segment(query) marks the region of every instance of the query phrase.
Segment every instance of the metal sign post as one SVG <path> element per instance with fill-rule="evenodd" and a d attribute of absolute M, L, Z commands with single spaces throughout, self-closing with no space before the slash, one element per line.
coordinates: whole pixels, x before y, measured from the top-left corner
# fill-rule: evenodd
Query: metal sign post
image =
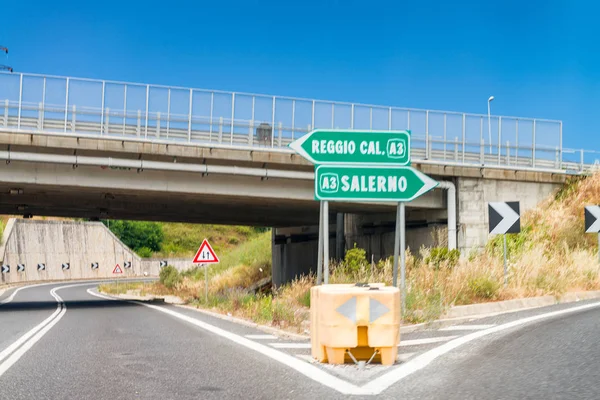
<path fill-rule="evenodd" d="M 315 130 L 292 142 L 289 146 L 306 159 L 315 164 L 315 200 L 320 201 L 319 235 L 317 269 L 317 284 L 329 284 L 329 201 L 364 202 L 397 202 L 396 230 L 395 235 L 393 275 L 393 286 L 398 284 L 398 264 L 400 264 L 402 303 L 403 313 L 406 305 L 405 214 L 405 202 L 413 200 L 435 188 L 439 183 L 414 168 L 410 167 L 410 131 Z"/>
<path fill-rule="evenodd" d="M 324 284 L 329 284 L 329 202 L 324 200 L 323 205 L 323 256 Z"/>
<path fill-rule="evenodd" d="M 401 310 L 403 316 L 406 309 L 406 272 L 405 274 L 406 266 L 406 259 L 405 252 L 406 248 L 405 219 L 405 203 L 401 202 L 399 206 L 400 212 L 400 236 L 397 240 L 399 239 L 400 243 L 400 257 L 401 279 L 401 298 L 402 306 Z"/>
<path fill-rule="evenodd" d="M 508 283 L 508 275 L 507 256 L 507 241 L 506 234 L 503 235 L 504 259 L 504 286 L 506 287 Z"/>
<path fill-rule="evenodd" d="M 200 266 L 205 265 L 205 270 L 204 272 L 205 276 L 205 302 L 208 303 L 208 270 L 209 264 L 215 263 L 219 263 L 219 259 L 207 239 L 204 239 L 197 252 L 192 262 L 195 264 L 200 264 Z"/>
<path fill-rule="evenodd" d="M 490 202 L 488 205 L 489 231 L 490 234 L 503 234 L 504 278 L 504 286 L 508 286 L 508 271 L 507 248 L 507 242 L 506 233 L 520 233 L 520 206 L 519 202 Z"/>
<path fill-rule="evenodd" d="M 324 203 L 322 200 L 320 203 L 319 219 L 318 246 L 317 275 L 317 285 L 322 285 L 323 271 L 322 272 L 323 265 L 323 211 Z"/>
<path fill-rule="evenodd" d="M 208 275 L 209 271 L 208 270 L 209 264 L 205 264 L 205 303 L 208 304 L 208 286 L 209 282 Z"/>
<path fill-rule="evenodd" d="M 400 245 L 399 240 L 400 236 L 401 214 L 400 208 L 401 204 L 400 201 L 397 205 L 396 216 L 395 228 L 394 247 L 394 254 L 393 277 L 393 287 L 397 287 L 398 270 L 399 260 L 399 251 Z"/>

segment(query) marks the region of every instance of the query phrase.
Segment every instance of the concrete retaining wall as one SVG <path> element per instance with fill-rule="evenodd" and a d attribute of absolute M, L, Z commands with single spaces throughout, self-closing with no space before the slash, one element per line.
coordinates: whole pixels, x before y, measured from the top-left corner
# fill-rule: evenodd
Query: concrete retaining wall
<path fill-rule="evenodd" d="M 0 246 L 1 264 L 10 266 L 10 273 L 0 273 L 0 283 L 14 283 L 32 281 L 109 278 L 144 276 L 158 276 L 160 268 L 160 259 L 142 259 L 124 244 L 107 228 L 101 222 L 47 221 L 16 219 L 10 219 L 6 226 Z M 190 267 L 190 260 L 164 260 L 182 270 Z M 113 274 L 116 264 L 121 267 L 123 274 Z M 25 264 L 25 271 L 19 272 L 17 268 L 17 264 Z M 62 269 L 62 263 L 70 263 L 70 268 L 66 270 Z M 38 270 L 37 266 L 41 263 L 45 264 L 46 270 Z M 126 262 L 131 262 L 131 268 L 124 268 Z M 98 263 L 98 269 L 92 269 L 92 263 Z"/>
<path fill-rule="evenodd" d="M 496 180 L 478 178 L 458 178 L 457 190 L 458 198 L 458 247 L 463 252 L 473 249 L 479 249 L 485 246 L 489 238 L 488 217 L 488 202 L 507 201 L 519 201 L 521 215 L 527 210 L 534 208 L 539 203 L 561 187 L 563 183 L 520 182 L 522 181 Z"/>

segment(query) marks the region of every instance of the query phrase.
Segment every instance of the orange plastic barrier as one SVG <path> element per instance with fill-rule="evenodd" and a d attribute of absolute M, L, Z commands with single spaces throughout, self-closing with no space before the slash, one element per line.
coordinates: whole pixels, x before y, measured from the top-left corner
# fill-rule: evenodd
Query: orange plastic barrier
<path fill-rule="evenodd" d="M 371 360 L 387 365 L 393 364 L 397 356 L 397 348 L 400 338 L 400 297 L 399 288 L 387 287 L 382 284 L 368 284 L 361 285 L 337 284 L 311 287 L 311 340 L 312 356 L 321 362 L 327 362 L 331 364 L 342 364 L 346 362 L 353 362 L 352 356 L 357 360 Z"/>

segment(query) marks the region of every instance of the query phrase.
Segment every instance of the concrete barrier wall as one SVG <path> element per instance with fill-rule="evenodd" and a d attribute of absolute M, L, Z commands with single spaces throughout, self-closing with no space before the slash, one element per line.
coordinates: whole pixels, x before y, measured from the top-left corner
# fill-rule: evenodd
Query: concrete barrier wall
<path fill-rule="evenodd" d="M 10 273 L 0 273 L 0 283 L 13 283 L 31 281 L 108 278 L 144 276 L 159 276 L 160 260 L 143 260 L 124 244 L 107 228 L 101 222 L 49 221 L 10 219 L 6 226 L 0 250 L 1 264 L 10 266 Z M 168 264 L 173 264 L 180 269 L 187 268 L 182 260 L 167 260 Z M 122 268 L 123 274 L 114 274 L 113 271 L 117 264 Z M 37 266 L 40 262 L 46 265 L 46 270 L 38 270 Z M 25 268 L 23 272 L 18 271 L 17 264 L 24 264 Z M 67 270 L 62 269 L 62 263 L 69 263 L 71 267 Z M 125 268 L 125 262 L 131 262 L 131 268 Z M 98 263 L 98 269 L 92 269 L 92 263 Z"/>
<path fill-rule="evenodd" d="M 142 259 L 142 270 L 151 270 L 152 268 L 156 268 L 156 266 L 160 266 L 161 261 L 166 261 L 168 265 L 174 266 L 178 271 L 184 271 L 192 268 L 196 266 L 196 265 L 192 263 L 192 258 L 187 259 L 183 259 L 179 258 L 180 259 L 164 258 L 153 258 L 151 259 Z"/>

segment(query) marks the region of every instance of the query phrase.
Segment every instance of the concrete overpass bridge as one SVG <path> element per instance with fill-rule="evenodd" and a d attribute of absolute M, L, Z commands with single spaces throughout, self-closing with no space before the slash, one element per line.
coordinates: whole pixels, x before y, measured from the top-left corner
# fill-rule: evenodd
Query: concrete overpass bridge
<path fill-rule="evenodd" d="M 153 220 L 267 226 L 279 228 L 274 236 L 274 272 L 282 282 L 313 264 L 318 205 L 313 199 L 313 167 L 286 147 L 293 140 L 315 128 L 360 129 L 364 130 L 411 129 L 414 166 L 437 179 L 447 181 L 457 189 L 448 199 L 448 193 L 437 189 L 407 206 L 409 228 L 407 242 L 413 248 L 430 243 L 432 228 L 445 226 L 457 213 L 457 241 L 462 250 L 479 247 L 487 241 L 487 201 L 520 200 L 525 209 L 531 207 L 561 184 L 569 174 L 587 173 L 599 157 L 595 152 L 563 148 L 563 129 L 561 121 L 492 116 L 487 132 L 487 116 L 460 113 L 398 108 L 272 96 L 28 74 L 0 74 L 0 159 L 6 161 L 0 169 L 0 214 Z M 332 203 L 330 208 L 335 225 L 331 234 L 339 236 L 337 254 L 354 241 L 378 258 L 393 252 L 393 204 Z"/>

